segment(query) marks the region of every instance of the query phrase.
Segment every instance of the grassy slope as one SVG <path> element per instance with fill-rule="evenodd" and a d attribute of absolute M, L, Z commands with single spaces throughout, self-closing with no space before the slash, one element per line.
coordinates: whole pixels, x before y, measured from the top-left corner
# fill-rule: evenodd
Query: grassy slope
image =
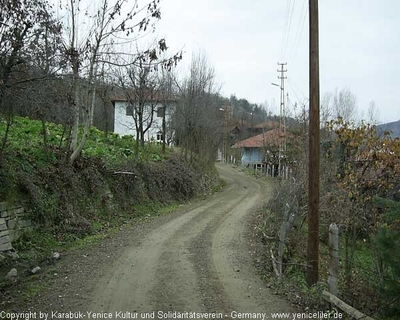
<path fill-rule="evenodd" d="M 161 145 L 154 143 L 147 144 L 140 152 L 138 162 L 134 157 L 134 143 L 131 137 L 120 137 L 115 134 L 106 135 L 95 128 L 91 128 L 83 154 L 73 166 L 69 165 L 65 134 L 62 126 L 51 123 L 46 123 L 46 145 L 44 141 L 44 129 L 41 122 L 25 118 L 16 117 L 10 130 L 5 152 L 0 160 L 0 201 L 18 202 L 25 199 L 33 210 L 33 219 L 44 227 L 24 236 L 13 244 L 19 250 L 29 250 L 30 258 L 38 258 L 49 255 L 51 251 L 69 247 L 88 239 L 94 239 L 108 228 L 112 228 L 137 217 L 158 215 L 162 212 L 172 210 L 179 203 L 211 189 L 218 180 L 212 168 L 194 168 L 176 155 L 168 147 L 165 156 L 161 151 Z M 5 121 L 0 120 L 0 137 L 4 136 L 6 125 Z M 129 172 L 133 174 L 116 174 L 116 172 Z"/>

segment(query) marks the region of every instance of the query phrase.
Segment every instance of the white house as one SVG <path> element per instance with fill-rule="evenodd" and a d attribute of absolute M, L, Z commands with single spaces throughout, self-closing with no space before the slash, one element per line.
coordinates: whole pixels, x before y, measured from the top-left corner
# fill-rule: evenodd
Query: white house
<path fill-rule="evenodd" d="M 150 126 L 149 130 L 145 133 L 145 141 L 163 141 L 163 135 L 162 124 L 164 108 L 165 106 L 166 113 L 165 115 L 167 132 L 166 141 L 169 142 L 172 138 L 173 133 L 171 127 L 171 119 L 173 110 L 176 103 L 176 98 L 171 96 L 166 97 L 158 93 L 147 99 L 144 105 L 143 116 L 143 124 L 144 128 Z M 136 102 L 136 98 L 127 98 L 127 95 L 122 94 L 113 97 L 111 100 L 114 107 L 114 132 L 122 136 L 129 135 L 136 136 L 135 118 L 137 114 Z"/>

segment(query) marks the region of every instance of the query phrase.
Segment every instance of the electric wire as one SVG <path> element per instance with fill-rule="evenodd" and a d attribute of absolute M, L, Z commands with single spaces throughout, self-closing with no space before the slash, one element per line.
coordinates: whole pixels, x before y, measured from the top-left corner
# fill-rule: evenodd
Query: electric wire
<path fill-rule="evenodd" d="M 298 48 L 301 42 L 302 36 L 303 31 L 308 11 L 306 5 L 306 1 L 303 1 L 297 26 L 296 34 L 294 38 L 294 44 L 291 56 L 291 61 L 292 59 L 293 61 L 297 54 Z"/>
<path fill-rule="evenodd" d="M 289 41 L 291 29 L 293 15 L 295 4 L 295 0 L 292 1 L 294 2 L 288 2 L 290 7 L 290 3 L 292 3 L 290 13 L 288 28 L 288 30 L 286 34 L 286 38 L 285 43 L 283 56 L 285 61 L 286 57 L 286 55 L 287 45 Z"/>
<path fill-rule="evenodd" d="M 285 15 L 281 43 L 281 57 L 283 57 L 283 61 L 287 61 L 291 64 L 295 59 L 299 50 L 300 45 L 302 42 L 302 38 L 306 20 L 307 20 L 308 12 L 307 1 L 305 0 L 296 3 L 296 0 L 287 0 L 286 3 Z M 288 77 L 287 81 L 289 85 L 288 92 L 290 91 L 299 102 L 304 104 L 304 103 L 308 98 Z"/>
<path fill-rule="evenodd" d="M 302 13 L 302 15 L 300 18 L 299 22 L 302 21 L 302 23 L 300 29 L 299 35 L 295 42 L 295 46 L 293 50 L 293 53 L 291 59 L 293 60 L 296 58 L 299 46 L 301 42 L 304 28 L 307 17 L 308 10 L 304 10 Z"/>
<path fill-rule="evenodd" d="M 287 80 L 287 81 L 289 85 L 292 89 L 296 96 L 299 100 L 299 101 L 303 100 L 308 99 L 308 98 L 296 84 L 292 81 L 288 79 Z M 301 95 L 304 98 L 300 98 Z M 300 96 L 298 95 L 299 93 L 300 95 Z"/>
<path fill-rule="evenodd" d="M 290 6 L 291 0 L 287 0 L 286 2 L 286 6 L 284 22 L 283 27 L 282 35 L 280 45 L 280 56 L 283 56 L 284 51 L 284 47 L 286 40 L 287 31 L 288 27 L 289 16 L 290 10 Z"/>

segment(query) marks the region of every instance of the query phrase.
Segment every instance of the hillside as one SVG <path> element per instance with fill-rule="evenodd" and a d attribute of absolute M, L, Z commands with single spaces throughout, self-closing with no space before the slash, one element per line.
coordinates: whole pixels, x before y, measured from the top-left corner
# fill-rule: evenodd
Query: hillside
<path fill-rule="evenodd" d="M 140 151 L 138 159 L 134 155 L 134 142 L 131 136 L 120 137 L 114 133 L 106 135 L 101 131 L 91 127 L 88 140 L 81 156 L 71 165 L 68 160 L 69 148 L 63 126 L 50 123 L 44 124 L 38 121 L 20 117 L 15 117 L 8 133 L 7 143 L 2 150 L 0 158 L 0 203 L 7 205 L 23 204 L 30 213 L 28 218 L 37 226 L 43 226 L 35 230 L 41 235 L 31 235 L 24 238 L 28 244 L 27 248 L 35 247 L 33 239 L 43 240 L 43 233 L 49 235 L 57 245 L 62 242 L 65 237 L 80 238 L 130 219 L 149 214 L 158 214 L 162 208 L 172 206 L 208 192 L 219 182 L 214 166 L 187 161 L 178 153 L 168 147 L 163 155 L 162 145 L 157 143 L 147 143 Z M 7 123 L 0 118 L 0 136 L 4 137 Z M 25 244 L 13 241 L 16 249 L 25 249 Z"/>
<path fill-rule="evenodd" d="M 400 120 L 399 120 L 395 122 L 392 122 L 380 125 L 377 126 L 378 134 L 382 134 L 386 131 L 391 131 L 391 134 L 392 138 L 396 138 L 400 137 Z"/>

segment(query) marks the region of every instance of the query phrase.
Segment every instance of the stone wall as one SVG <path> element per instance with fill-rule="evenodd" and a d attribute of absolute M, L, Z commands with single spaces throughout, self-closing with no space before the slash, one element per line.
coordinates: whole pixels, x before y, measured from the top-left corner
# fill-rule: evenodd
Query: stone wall
<path fill-rule="evenodd" d="M 32 212 L 26 210 L 22 205 L 12 205 L 5 202 L 0 202 L 0 252 L 11 250 L 12 248 L 11 242 L 19 237 L 23 232 L 32 230 L 32 222 L 30 218 L 30 213 Z"/>

